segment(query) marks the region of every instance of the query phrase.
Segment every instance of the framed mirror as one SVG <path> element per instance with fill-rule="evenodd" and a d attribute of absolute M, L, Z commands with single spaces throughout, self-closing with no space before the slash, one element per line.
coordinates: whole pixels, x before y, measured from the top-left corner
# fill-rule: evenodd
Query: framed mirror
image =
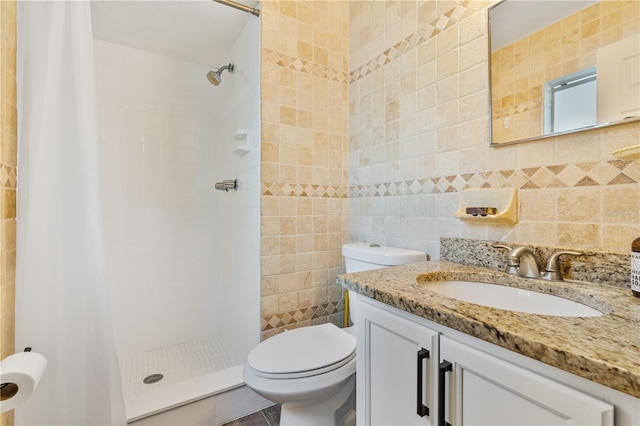
<path fill-rule="evenodd" d="M 566 133 L 640 120 L 640 1 L 636 0 L 505 0 L 489 8 L 491 144 L 495 145 L 534 140 Z"/>

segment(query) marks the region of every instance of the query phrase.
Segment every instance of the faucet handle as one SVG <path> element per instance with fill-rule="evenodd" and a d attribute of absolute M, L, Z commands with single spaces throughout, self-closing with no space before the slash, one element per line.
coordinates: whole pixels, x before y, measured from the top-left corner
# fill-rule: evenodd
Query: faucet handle
<path fill-rule="evenodd" d="M 559 256 L 566 255 L 579 256 L 584 253 L 573 251 L 560 251 L 553 254 L 548 260 L 542 276 L 543 279 L 554 281 L 562 281 L 563 277 L 559 260 Z"/>
<path fill-rule="evenodd" d="M 508 256 L 508 261 L 505 267 L 505 273 L 515 275 L 518 273 L 518 269 L 520 265 L 520 261 L 519 258 L 515 258 L 511 256 Z M 510 254 L 514 250 L 510 247 L 505 245 L 499 244 L 493 244 L 492 247 L 495 248 L 500 248 L 508 250 Z"/>

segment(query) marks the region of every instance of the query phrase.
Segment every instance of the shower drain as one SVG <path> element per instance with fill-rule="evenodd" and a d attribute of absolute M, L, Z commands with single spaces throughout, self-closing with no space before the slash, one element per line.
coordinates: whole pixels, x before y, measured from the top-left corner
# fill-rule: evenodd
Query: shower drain
<path fill-rule="evenodd" d="M 143 383 L 147 384 L 151 384 L 156 383 L 163 379 L 163 375 L 159 373 L 155 373 L 157 374 L 152 374 L 147 376 L 143 379 Z"/>

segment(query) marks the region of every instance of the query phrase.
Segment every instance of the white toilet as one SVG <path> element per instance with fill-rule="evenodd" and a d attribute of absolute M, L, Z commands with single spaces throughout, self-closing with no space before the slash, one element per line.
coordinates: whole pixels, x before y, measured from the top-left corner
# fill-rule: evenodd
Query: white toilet
<path fill-rule="evenodd" d="M 342 330 L 331 323 L 319 325 L 300 328 L 284 332 L 267 339 L 255 347 L 249 354 L 243 372 L 245 384 L 262 396 L 282 405 L 280 426 L 303 425 L 355 425 L 355 395 L 356 349 L 355 325 Z M 347 273 L 364 271 L 427 260 L 424 252 L 360 243 L 352 243 L 343 245 L 342 253 L 345 258 Z M 354 323 L 357 293 L 349 291 L 350 307 L 350 318 Z"/>

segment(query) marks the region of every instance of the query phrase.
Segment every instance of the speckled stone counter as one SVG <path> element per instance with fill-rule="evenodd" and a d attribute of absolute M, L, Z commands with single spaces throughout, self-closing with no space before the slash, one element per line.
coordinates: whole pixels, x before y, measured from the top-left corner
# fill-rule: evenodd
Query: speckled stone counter
<path fill-rule="evenodd" d="M 464 265 L 446 261 L 428 261 L 415 264 L 338 276 L 338 283 L 345 288 L 432 321 L 521 354 L 636 397 L 640 397 L 640 299 L 633 297 L 628 289 L 576 281 L 552 282 L 508 275 L 503 272 L 482 267 Z M 450 280 L 464 280 L 513 286 L 555 295 L 579 302 L 606 313 L 598 317 L 563 317 L 521 313 L 486 307 L 442 296 L 427 289 L 427 285 L 419 284 L 416 278 L 422 274 L 421 281 Z"/>

